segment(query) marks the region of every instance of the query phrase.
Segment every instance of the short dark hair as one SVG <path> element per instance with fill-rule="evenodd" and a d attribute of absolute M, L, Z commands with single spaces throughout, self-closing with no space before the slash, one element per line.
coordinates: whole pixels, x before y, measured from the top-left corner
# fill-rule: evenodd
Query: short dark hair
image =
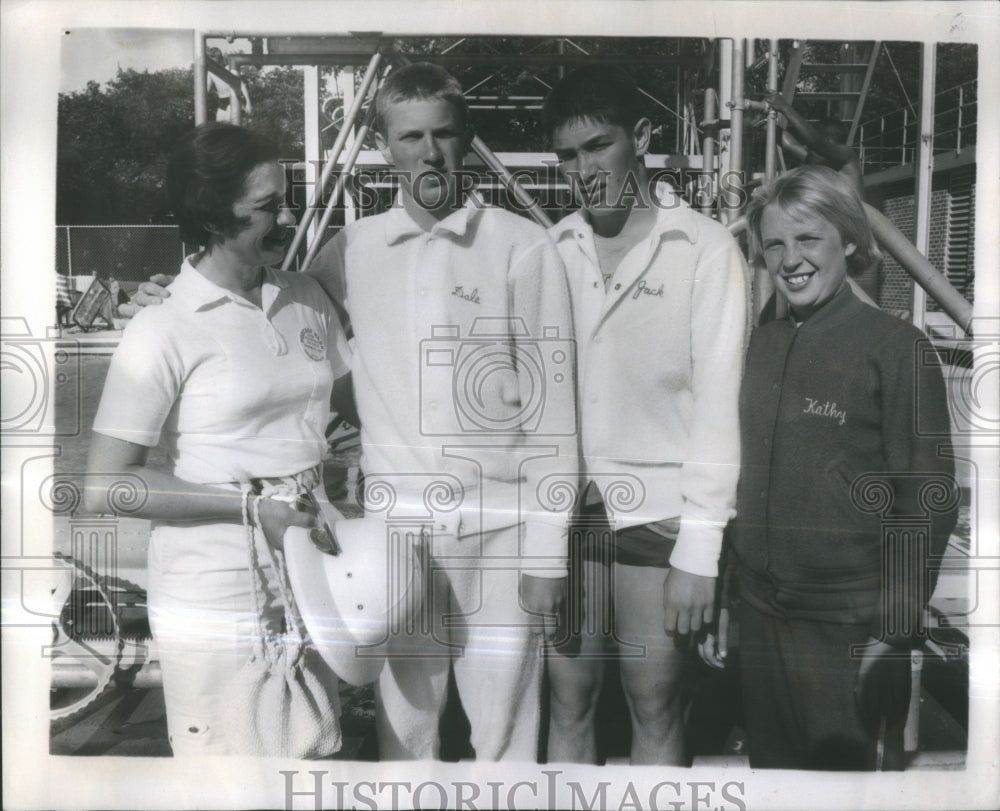
<path fill-rule="evenodd" d="M 582 119 L 617 125 L 630 130 L 645 115 L 644 100 L 634 79 L 624 70 L 615 66 L 593 64 L 578 69 L 567 75 L 554 86 L 543 103 L 541 114 L 542 127 L 547 136 L 551 137 L 557 128 L 573 120 Z"/>
<path fill-rule="evenodd" d="M 468 105 L 459 82 L 456 78 L 439 66 L 424 62 L 417 62 L 391 70 L 379 88 L 376 97 L 376 114 L 374 122 L 374 130 L 385 135 L 385 113 L 389 105 L 402 101 L 441 99 L 451 104 L 459 114 L 463 129 L 469 125 Z"/>
<path fill-rule="evenodd" d="M 775 206 L 793 217 L 820 216 L 836 228 L 844 244 L 855 244 L 855 250 L 847 259 L 848 272 L 853 276 L 858 275 L 881 257 L 861 200 L 854 186 L 840 173 L 826 166 L 804 165 L 783 173 L 754 192 L 746 212 L 748 237 L 751 261 L 758 267 L 765 266 L 761 230 L 764 210 L 769 206 Z"/>
<path fill-rule="evenodd" d="M 229 234 L 237 230 L 240 223 L 233 213 L 233 204 L 243 194 L 247 177 L 256 166 L 278 160 L 278 147 L 270 139 L 249 129 L 222 122 L 209 122 L 199 126 L 182 137 L 169 157 L 166 176 L 168 201 L 180 228 L 181 237 L 186 242 L 207 245 L 213 232 Z"/>

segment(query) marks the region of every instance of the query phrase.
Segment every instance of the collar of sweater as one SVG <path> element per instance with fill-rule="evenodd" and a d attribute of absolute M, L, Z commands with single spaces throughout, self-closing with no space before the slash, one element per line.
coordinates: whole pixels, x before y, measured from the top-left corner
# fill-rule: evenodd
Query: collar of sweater
<path fill-rule="evenodd" d="M 854 295 L 849 285 L 845 283 L 841 289 L 824 305 L 798 326 L 800 330 L 806 329 L 811 330 L 826 331 L 835 327 L 854 317 L 859 311 L 867 306 Z M 795 329 L 796 323 L 790 311 L 785 320 L 788 326 Z"/>
<path fill-rule="evenodd" d="M 698 240 L 698 221 L 703 215 L 695 213 L 685 201 L 666 183 L 659 183 L 656 188 L 657 208 L 657 219 L 646 238 L 653 246 L 668 233 L 677 232 L 693 244 Z M 582 212 L 578 209 L 551 228 L 551 234 L 554 241 L 558 242 L 564 238 L 573 237 L 594 239 L 592 227 Z"/>

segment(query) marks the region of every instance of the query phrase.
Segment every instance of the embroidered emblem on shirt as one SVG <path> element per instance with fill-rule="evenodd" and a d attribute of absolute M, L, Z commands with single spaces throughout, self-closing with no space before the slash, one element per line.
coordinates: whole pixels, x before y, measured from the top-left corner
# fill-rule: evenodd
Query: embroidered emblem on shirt
<path fill-rule="evenodd" d="M 307 327 L 300 330 L 299 336 L 300 342 L 304 352 L 309 358 L 315 361 L 320 361 L 324 360 L 326 356 L 325 343 L 319 334 L 311 328 Z"/>
<path fill-rule="evenodd" d="M 463 286 L 457 285 L 452 292 L 452 295 L 463 299 L 470 302 L 478 304 L 481 303 L 478 294 L 478 288 L 473 289 L 473 291 L 466 293 Z"/>
<path fill-rule="evenodd" d="M 663 297 L 664 295 L 664 288 L 663 283 L 656 289 L 649 287 L 644 280 L 640 280 L 633 294 L 632 298 L 637 299 L 643 294 L 652 296 Z"/>
<path fill-rule="evenodd" d="M 803 410 L 803 413 L 811 414 L 831 418 L 838 422 L 839 425 L 844 425 L 846 420 L 846 409 L 837 409 L 837 403 L 828 401 L 822 404 L 817 400 L 812 398 L 806 397 L 806 406 Z"/>

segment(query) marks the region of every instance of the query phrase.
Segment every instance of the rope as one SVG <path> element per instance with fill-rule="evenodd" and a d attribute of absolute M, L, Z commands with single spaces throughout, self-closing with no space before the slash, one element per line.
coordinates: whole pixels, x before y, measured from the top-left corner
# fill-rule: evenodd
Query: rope
<path fill-rule="evenodd" d="M 254 619 L 254 654 L 260 656 L 264 655 L 265 634 L 261 620 L 264 612 L 264 584 L 257 553 L 256 530 L 261 527 L 259 512 L 260 502 L 266 497 L 254 494 L 248 489 L 244 489 L 241 497 L 242 510 L 248 545 L 248 553 L 253 589 L 255 614 Z M 277 576 L 277 585 L 283 601 L 285 620 L 286 645 L 295 652 L 290 659 L 289 664 L 294 666 L 304 651 L 304 635 L 302 629 L 302 620 L 293 596 L 283 557 L 280 551 L 273 550 L 265 537 L 263 546 L 269 561 Z"/>

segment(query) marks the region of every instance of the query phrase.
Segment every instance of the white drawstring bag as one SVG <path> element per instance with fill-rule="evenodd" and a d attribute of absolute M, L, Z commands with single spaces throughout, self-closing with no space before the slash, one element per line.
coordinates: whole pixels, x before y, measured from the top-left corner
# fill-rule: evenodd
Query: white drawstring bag
<path fill-rule="evenodd" d="M 271 562 L 284 604 L 285 626 L 283 633 L 266 632 L 261 621 L 265 600 L 261 573 L 258 565 L 255 535 L 259 522 L 259 498 L 243 492 L 243 514 L 247 535 L 256 611 L 253 650 L 248 661 L 233 678 L 223 692 L 222 725 L 233 752 L 237 754 L 300 759 L 325 757 L 340 750 L 342 741 L 335 677 L 309 641 L 289 582 L 282 553 L 263 543 Z"/>

